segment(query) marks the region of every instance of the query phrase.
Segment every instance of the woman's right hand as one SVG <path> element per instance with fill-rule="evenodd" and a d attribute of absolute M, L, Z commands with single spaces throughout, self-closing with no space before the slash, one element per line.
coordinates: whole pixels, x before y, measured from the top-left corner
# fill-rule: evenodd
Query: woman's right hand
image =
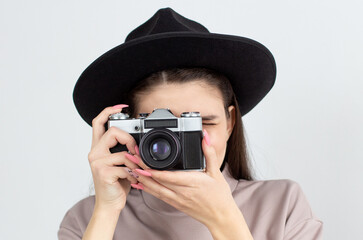
<path fill-rule="evenodd" d="M 95 189 L 96 207 L 104 209 L 118 210 L 121 211 L 124 207 L 126 202 L 126 198 L 130 190 L 130 183 L 137 184 L 137 176 L 129 170 L 140 167 L 135 163 L 139 161 L 140 157 L 137 156 L 138 152 L 136 141 L 130 134 L 116 127 L 112 127 L 105 131 L 105 124 L 108 120 L 109 115 L 120 112 L 123 107 L 127 107 L 128 105 L 123 104 L 105 108 L 92 122 L 93 133 L 91 150 L 88 155 L 88 158 L 92 173 Z M 135 156 L 130 155 L 126 151 L 114 153 L 112 153 L 108 150 L 118 143 L 127 146 L 127 150 Z M 126 167 L 115 166 L 117 165 L 125 165 Z"/>

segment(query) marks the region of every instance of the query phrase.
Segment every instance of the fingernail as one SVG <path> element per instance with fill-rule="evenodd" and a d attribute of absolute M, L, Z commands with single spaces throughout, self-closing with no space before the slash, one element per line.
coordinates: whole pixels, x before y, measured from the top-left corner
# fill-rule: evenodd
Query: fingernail
<path fill-rule="evenodd" d="M 130 185 L 134 188 L 143 190 L 144 189 L 143 186 L 142 186 L 138 184 L 132 184 Z"/>
<path fill-rule="evenodd" d="M 204 138 L 208 146 L 210 146 L 210 139 L 208 134 L 206 130 L 204 128 L 203 132 L 204 134 Z"/>
<path fill-rule="evenodd" d="M 140 177 L 129 168 L 124 168 L 131 176 L 135 178 L 139 178 Z"/>
<path fill-rule="evenodd" d="M 139 160 L 135 157 L 132 155 L 128 153 L 125 154 L 126 158 L 127 158 L 133 162 L 137 164 L 139 163 Z"/>
<path fill-rule="evenodd" d="M 140 156 L 139 149 L 137 145 L 135 145 L 135 148 L 136 154 Z"/>
<path fill-rule="evenodd" d="M 121 109 L 125 107 L 128 107 L 130 105 L 122 104 L 117 104 L 119 105 L 115 105 L 111 108 L 117 109 Z"/>
<path fill-rule="evenodd" d="M 135 171 L 142 175 L 150 177 L 151 175 L 152 174 L 148 172 L 141 169 L 135 169 Z"/>

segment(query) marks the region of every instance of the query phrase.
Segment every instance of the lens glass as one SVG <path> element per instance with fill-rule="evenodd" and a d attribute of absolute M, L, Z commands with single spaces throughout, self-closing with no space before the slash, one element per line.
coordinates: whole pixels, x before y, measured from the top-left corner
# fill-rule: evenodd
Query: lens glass
<path fill-rule="evenodd" d="M 154 159 L 158 161 L 161 160 L 165 160 L 170 155 L 171 151 L 171 147 L 169 143 L 166 139 L 160 138 L 156 138 L 158 139 L 153 140 L 151 144 L 150 145 L 150 151 L 151 155 Z"/>

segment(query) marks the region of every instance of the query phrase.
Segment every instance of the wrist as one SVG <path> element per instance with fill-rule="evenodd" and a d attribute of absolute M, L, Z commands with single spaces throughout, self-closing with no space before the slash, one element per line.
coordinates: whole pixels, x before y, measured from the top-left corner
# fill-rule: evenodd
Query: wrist
<path fill-rule="evenodd" d="M 109 216 L 119 216 L 120 212 L 121 214 L 122 209 L 116 208 L 112 206 L 110 206 L 100 205 L 96 203 L 94 207 L 94 212 L 93 210 L 94 215 L 96 214 L 100 216 L 106 215 Z"/>
<path fill-rule="evenodd" d="M 226 211 L 216 216 L 213 221 L 212 221 L 206 225 L 212 235 L 214 240 L 231 239 L 236 239 L 234 240 L 242 239 L 244 240 L 249 239 L 253 239 L 253 238 L 246 222 L 240 210 L 235 203 L 234 206 L 230 208 Z"/>
<path fill-rule="evenodd" d="M 103 239 L 113 239 L 114 232 L 118 221 L 121 210 L 117 210 L 117 209 L 105 206 L 102 206 L 95 204 L 93 213 L 82 239 L 84 240 Z"/>

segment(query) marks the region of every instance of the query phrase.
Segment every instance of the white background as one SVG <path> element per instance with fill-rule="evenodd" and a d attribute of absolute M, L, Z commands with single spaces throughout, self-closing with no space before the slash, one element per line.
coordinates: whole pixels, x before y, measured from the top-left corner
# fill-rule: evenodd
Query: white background
<path fill-rule="evenodd" d="M 277 64 L 277 79 L 274 87 L 261 103 L 243 118 L 247 131 L 248 142 L 258 179 L 289 178 L 299 183 L 308 199 L 314 212 L 324 223 L 324 239 L 360 239 L 363 220 L 363 164 L 361 151 L 363 146 L 362 110 L 363 94 L 362 72 L 363 38 L 362 1 L 309 0 L 305 1 L 196 1 L 86 1 L 34 1 L 0 1 L 0 134 L 0 239 L 55 239 L 59 225 L 66 211 L 81 199 L 88 196 L 92 178 L 87 158 L 91 141 L 91 128 L 80 118 L 73 104 L 72 94 L 74 85 L 80 74 L 94 59 L 115 46 L 122 43 L 128 33 L 151 17 L 158 9 L 169 6 L 182 15 L 201 23 L 211 32 L 231 34 L 252 38 L 267 46 L 275 57 Z"/>

